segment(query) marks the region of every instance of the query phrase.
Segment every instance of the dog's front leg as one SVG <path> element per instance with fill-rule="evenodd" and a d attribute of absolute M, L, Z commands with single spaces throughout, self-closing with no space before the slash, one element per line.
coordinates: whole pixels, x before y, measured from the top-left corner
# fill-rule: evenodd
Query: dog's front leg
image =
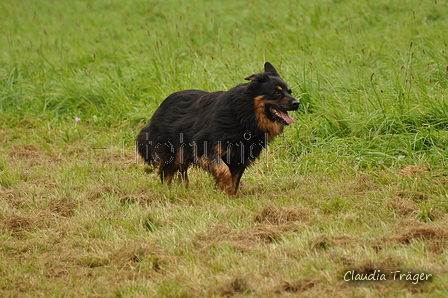
<path fill-rule="evenodd" d="M 232 184 L 234 189 L 235 195 L 237 191 L 239 186 L 240 180 L 244 172 L 245 168 L 245 166 L 239 167 L 239 166 L 237 167 L 231 167 L 230 169 L 232 176 Z"/>
<path fill-rule="evenodd" d="M 197 159 L 197 163 L 200 167 L 209 172 L 214 176 L 217 185 L 229 195 L 235 195 L 236 191 L 233 181 L 231 172 L 228 166 L 223 162 L 221 158 L 208 158 L 203 156 Z"/>

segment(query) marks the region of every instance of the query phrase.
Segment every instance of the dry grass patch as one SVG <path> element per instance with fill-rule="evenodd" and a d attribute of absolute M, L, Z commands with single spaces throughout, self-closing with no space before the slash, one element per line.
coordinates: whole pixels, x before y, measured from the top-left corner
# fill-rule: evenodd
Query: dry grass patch
<path fill-rule="evenodd" d="M 11 233 L 12 236 L 20 239 L 25 238 L 26 238 L 28 233 L 37 227 L 36 226 L 35 219 L 33 218 L 23 216 L 15 215 L 11 215 L 13 216 L 9 216 L 1 222 L 1 227 L 7 231 Z"/>
<path fill-rule="evenodd" d="M 219 224 L 209 228 L 206 232 L 196 235 L 196 241 L 204 248 L 217 245 L 218 243 L 225 242 L 229 243 L 240 250 L 251 250 L 254 244 L 268 244 L 274 242 L 281 241 L 283 235 L 292 234 L 296 234 L 303 230 L 309 220 L 309 214 L 303 209 L 292 207 L 276 207 L 269 204 L 264 207 L 259 211 L 254 213 L 252 217 L 253 224 L 248 228 L 240 230 L 229 228 L 227 225 Z"/>
<path fill-rule="evenodd" d="M 95 201 L 101 198 L 106 195 L 115 194 L 121 196 L 124 194 L 124 191 L 120 188 L 114 185 L 103 185 L 96 187 L 90 191 L 89 196 L 88 194 L 88 199 L 92 201 Z"/>
<path fill-rule="evenodd" d="M 27 203 L 28 199 L 23 198 L 13 190 L 0 190 L 0 197 L 12 208 L 16 209 L 24 207 Z"/>
<path fill-rule="evenodd" d="M 216 293 L 217 294 L 224 297 L 238 297 L 239 295 L 248 294 L 253 294 L 253 291 L 249 281 L 249 278 L 245 276 L 239 276 L 227 281 L 225 281 L 216 287 L 216 290 L 212 290 L 211 293 L 212 294 Z"/>
<path fill-rule="evenodd" d="M 423 241 L 428 251 L 436 254 L 440 254 L 445 253 L 448 246 L 448 232 L 446 228 L 448 224 L 448 221 L 446 220 L 439 222 L 428 223 L 424 223 L 414 220 L 408 220 L 400 222 L 396 227 L 397 231 L 397 235 L 395 239 L 400 243 L 407 244 L 411 244 L 416 241 Z"/>
<path fill-rule="evenodd" d="M 309 242 L 309 246 L 310 250 L 314 251 L 317 250 L 326 250 L 330 248 L 337 247 L 344 247 L 351 244 L 356 242 L 356 239 L 352 237 L 344 235 L 327 235 L 323 234 L 312 238 Z"/>
<path fill-rule="evenodd" d="M 404 190 L 401 190 L 397 192 L 397 197 L 402 198 L 406 198 L 411 200 L 417 203 L 422 202 L 424 202 L 430 200 L 430 198 L 427 194 L 422 191 L 411 191 L 408 189 Z"/>
<path fill-rule="evenodd" d="M 399 198 L 397 198 L 386 203 L 386 206 L 390 206 L 398 216 L 406 217 L 406 216 L 418 214 L 420 210 L 420 206 L 414 202 L 407 199 L 398 197 Z"/>
<path fill-rule="evenodd" d="M 63 217 L 68 217 L 72 216 L 75 212 L 78 206 L 78 201 L 70 197 L 62 197 L 60 198 L 51 198 L 49 201 L 49 209 L 51 213 L 56 214 Z"/>
<path fill-rule="evenodd" d="M 419 176 L 429 171 L 429 168 L 425 167 L 418 166 L 414 165 L 410 165 L 398 171 L 398 174 L 402 176 L 412 177 Z"/>
<path fill-rule="evenodd" d="M 362 173 L 359 173 L 354 181 L 346 183 L 346 185 L 344 188 L 345 191 L 349 191 L 355 195 L 356 196 L 362 196 L 371 191 L 377 190 L 381 189 L 381 185 L 375 182 L 373 177 L 370 175 Z"/>
<path fill-rule="evenodd" d="M 306 291 L 310 290 L 316 286 L 319 285 L 320 281 L 318 279 L 309 277 L 305 277 L 292 282 L 282 282 L 278 290 L 274 291 L 278 294 L 282 294 L 283 292 L 290 293 L 302 293 Z"/>
<path fill-rule="evenodd" d="M 231 278 L 225 280 L 219 281 L 217 286 L 208 291 L 208 295 L 215 297 L 216 295 L 219 297 L 299 297 L 313 297 L 316 293 L 325 294 L 331 293 L 330 287 L 322 283 L 322 281 L 315 277 L 310 276 L 298 278 L 293 281 L 285 281 L 277 274 L 274 273 L 269 276 L 257 274 L 249 274 L 241 275 Z"/>
<path fill-rule="evenodd" d="M 153 203 L 158 203 L 162 201 L 163 203 L 163 201 L 159 193 L 158 194 L 155 190 L 149 189 L 143 189 L 127 194 L 123 195 L 120 199 L 121 204 L 137 204 L 143 207 L 151 205 Z"/>
<path fill-rule="evenodd" d="M 149 269 L 154 269 L 152 270 L 158 271 L 162 270 L 163 266 L 167 265 L 168 261 L 168 257 L 166 255 L 158 245 L 141 242 L 131 242 L 124 244 L 121 248 L 117 249 L 109 255 L 110 262 L 114 265 L 117 269 L 122 270 L 122 269 L 131 270 L 136 267 L 136 265 L 140 263 L 145 262 L 149 265 Z"/>
<path fill-rule="evenodd" d="M 306 222 L 310 219 L 309 210 L 304 208 L 290 207 L 277 207 L 270 204 L 264 207 L 258 212 L 255 213 L 252 220 L 256 223 L 264 224 L 279 225 L 294 222 Z"/>
<path fill-rule="evenodd" d="M 7 277 L 0 281 L 0 291 L 7 293 L 26 293 L 30 289 L 43 295 L 51 295 L 57 290 L 57 295 L 104 297 L 126 295 L 164 297 L 308 297 L 325 296 L 340 297 L 357 295 L 359 290 L 342 282 L 340 276 L 349 267 L 366 273 L 377 268 L 401 269 L 416 263 L 415 251 L 422 243 L 429 254 L 424 259 L 436 265 L 435 256 L 446 253 L 446 234 L 441 231 L 445 212 L 440 212 L 432 223 L 417 220 L 406 222 L 422 212 L 426 205 L 435 201 L 438 195 L 425 188 L 422 172 L 413 178 L 384 171 L 384 181 L 368 172 L 355 172 L 340 165 L 343 177 L 310 173 L 297 185 L 295 180 L 275 189 L 271 194 L 267 186 L 249 181 L 260 181 L 259 174 L 269 181 L 269 175 L 274 175 L 275 184 L 282 182 L 276 171 L 253 171 L 246 176 L 245 187 L 237 197 L 229 198 L 215 190 L 208 176 L 201 172 L 194 173 L 191 188 L 161 186 L 157 179 L 144 173 L 140 165 L 102 164 L 107 158 L 102 150 L 90 164 L 87 151 L 73 147 L 64 152 L 45 152 L 37 145 L 20 147 L 17 154 L 5 151 L 10 158 L 4 160 L 10 175 L 0 192 L 4 202 L 0 215 L 0 228 L 6 240 L 0 243 L 0 257 L 8 261 L 5 270 Z M 391 290 L 381 284 L 375 284 L 370 288 L 363 288 L 360 295 L 368 296 L 373 292 L 395 293 L 402 291 L 424 295 L 432 291 L 429 285 L 414 290 L 407 285 L 393 285 Z M 438 177 L 431 185 L 442 185 L 445 177 Z M 415 180 L 415 187 L 408 190 L 408 184 Z M 392 208 L 398 217 L 390 216 Z M 76 163 L 70 154 L 78 156 Z M 33 157 L 41 161 L 33 164 Z"/>
<path fill-rule="evenodd" d="M 9 232 L 12 236 L 20 239 L 24 239 L 29 237 L 31 233 L 33 233 L 36 231 L 49 229 L 55 225 L 56 220 L 55 216 L 46 210 L 42 210 L 31 214 L 24 214 L 14 213 L 2 216 L 3 218 L 0 223 L 0 227 L 4 230 Z"/>

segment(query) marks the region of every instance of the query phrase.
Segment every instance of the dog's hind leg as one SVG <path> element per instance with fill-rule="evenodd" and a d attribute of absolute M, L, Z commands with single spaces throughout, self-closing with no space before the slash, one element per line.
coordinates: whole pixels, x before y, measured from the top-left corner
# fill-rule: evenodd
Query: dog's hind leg
<path fill-rule="evenodd" d="M 162 183 L 166 183 L 167 185 L 171 185 L 172 181 L 173 178 L 177 170 L 178 171 L 179 170 L 178 166 L 177 166 L 172 163 L 170 163 L 170 164 L 162 166 L 159 169 L 159 173 Z"/>
<path fill-rule="evenodd" d="M 183 181 L 188 189 L 189 183 L 188 175 L 187 173 L 190 162 L 186 159 L 184 149 L 181 147 L 177 149 L 175 158 L 174 163 L 180 173 L 178 177 L 178 185 L 181 185 Z"/>

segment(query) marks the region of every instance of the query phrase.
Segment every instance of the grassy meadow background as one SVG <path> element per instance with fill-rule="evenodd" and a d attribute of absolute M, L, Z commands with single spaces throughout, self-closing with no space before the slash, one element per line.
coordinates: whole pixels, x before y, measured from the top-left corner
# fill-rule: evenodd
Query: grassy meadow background
<path fill-rule="evenodd" d="M 269 1 L 168 0 L 162 1 L 121 0 L 73 1 L 2 0 L 0 10 L 0 297 L 433 297 L 448 296 L 448 98 L 448 5 L 446 0 L 370 1 L 365 0 Z M 201 170 L 191 169 L 190 188 L 164 186 L 135 154 L 134 139 L 166 95 L 182 89 L 226 90 L 244 81 L 244 77 L 262 70 L 265 60 L 274 64 L 302 103 L 300 110 L 291 114 L 295 120 L 244 175 L 238 196 L 230 197 L 215 189 L 211 176 Z M 349 270 L 365 274 L 386 273 L 388 281 L 346 282 L 343 278 Z M 393 280 L 392 271 L 433 274 L 429 281 Z"/>

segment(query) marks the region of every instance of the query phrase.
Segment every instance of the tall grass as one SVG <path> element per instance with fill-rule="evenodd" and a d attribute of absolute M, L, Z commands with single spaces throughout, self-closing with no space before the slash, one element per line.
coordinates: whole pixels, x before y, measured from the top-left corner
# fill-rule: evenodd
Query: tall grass
<path fill-rule="evenodd" d="M 16 2 L 2 2 L 2 44 L 0 82 L 1 90 L 0 110 L 9 120 L 2 125 L 15 125 L 17 119 L 33 118 L 70 120 L 80 116 L 84 121 L 111 126 L 134 125 L 145 122 L 164 97 L 177 90 L 188 88 L 200 88 L 208 90 L 222 90 L 241 82 L 244 76 L 257 71 L 266 59 L 280 66 L 281 72 L 302 100 L 302 112 L 313 116 L 303 118 L 318 136 L 325 139 L 351 137 L 383 141 L 388 135 L 413 134 L 427 135 L 428 130 L 442 136 L 431 141 L 436 147 L 443 148 L 443 133 L 448 125 L 446 97 L 447 79 L 447 41 L 443 34 L 447 24 L 443 3 L 410 1 L 404 3 L 337 1 L 263 3 L 255 1 L 244 3 L 190 1 L 186 3 L 165 2 L 149 3 L 138 1 L 132 4 L 103 1 L 49 2 L 30 1 Z M 405 141 L 410 149 L 424 149 L 428 147 Z"/>

